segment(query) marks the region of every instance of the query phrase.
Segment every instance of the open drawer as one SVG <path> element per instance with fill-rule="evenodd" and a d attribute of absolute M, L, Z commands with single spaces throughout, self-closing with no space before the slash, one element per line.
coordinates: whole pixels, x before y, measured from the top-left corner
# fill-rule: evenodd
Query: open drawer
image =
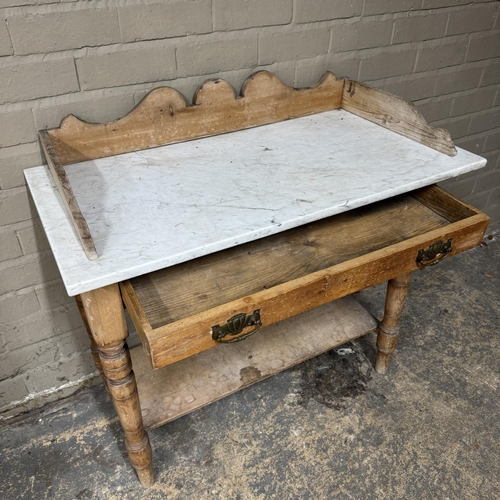
<path fill-rule="evenodd" d="M 477 246 L 481 242 L 489 220 L 487 216 L 452 196 L 436 186 L 425 188 L 262 239 L 142 276 L 121 283 L 122 296 L 153 367 L 160 368 L 216 346 L 222 342 L 238 340 L 257 330 L 339 298 L 419 268 L 435 264 L 444 258 Z"/>

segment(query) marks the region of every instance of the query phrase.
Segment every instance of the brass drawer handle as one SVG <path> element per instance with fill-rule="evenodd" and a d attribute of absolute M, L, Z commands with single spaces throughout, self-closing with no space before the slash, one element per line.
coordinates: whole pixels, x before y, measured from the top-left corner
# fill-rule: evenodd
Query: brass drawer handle
<path fill-rule="evenodd" d="M 262 325 L 260 315 L 260 309 L 254 311 L 250 316 L 245 313 L 240 313 L 228 319 L 225 325 L 216 325 L 212 327 L 212 336 L 213 340 L 223 343 L 232 343 L 241 341 L 258 331 Z M 227 335 L 232 336 L 240 334 L 243 330 L 250 326 L 256 326 L 256 328 L 249 332 L 236 338 L 224 339 Z"/>
<path fill-rule="evenodd" d="M 452 250 L 452 237 L 445 242 L 439 240 L 430 245 L 427 249 L 423 249 L 419 250 L 416 260 L 417 266 L 421 268 L 432 266 L 436 265 L 442 260 L 449 256 Z"/>

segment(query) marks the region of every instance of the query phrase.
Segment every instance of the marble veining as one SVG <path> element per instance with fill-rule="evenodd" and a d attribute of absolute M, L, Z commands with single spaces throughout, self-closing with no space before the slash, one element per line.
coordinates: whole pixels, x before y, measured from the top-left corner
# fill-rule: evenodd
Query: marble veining
<path fill-rule="evenodd" d="M 337 110 L 232 133 L 67 166 L 66 170 L 83 214 L 87 221 L 99 255 L 99 260 L 88 260 L 71 225 L 48 168 L 43 166 L 26 170 L 25 174 L 68 293 L 74 295 L 173 265 L 229 247 L 260 238 L 447 179 L 483 167 L 487 160 L 459 148 L 457 156 L 449 157 L 343 110 Z"/>

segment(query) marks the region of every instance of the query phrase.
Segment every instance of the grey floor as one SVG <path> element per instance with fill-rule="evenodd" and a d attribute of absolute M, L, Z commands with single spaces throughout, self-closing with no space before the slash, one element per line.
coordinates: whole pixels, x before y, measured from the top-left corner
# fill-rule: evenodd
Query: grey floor
<path fill-rule="evenodd" d="M 155 462 L 156 483 L 150 490 L 142 490 L 127 459 L 120 426 L 102 385 L 37 411 L 0 428 L 0 500 L 10 499 L 241 499 L 500 499 L 499 398 L 500 357 L 499 352 L 500 242 L 494 237 L 481 247 L 443 262 L 434 268 L 414 274 L 402 324 L 402 337 L 387 376 L 376 375 L 371 368 L 375 354 L 372 335 L 273 377 L 150 433 Z M 383 285 L 355 295 L 366 308 L 379 317 L 383 307 L 384 291 Z"/>

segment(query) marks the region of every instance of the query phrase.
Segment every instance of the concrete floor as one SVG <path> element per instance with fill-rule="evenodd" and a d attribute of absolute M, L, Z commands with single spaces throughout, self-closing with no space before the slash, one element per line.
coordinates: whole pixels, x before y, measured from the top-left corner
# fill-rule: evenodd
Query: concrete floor
<path fill-rule="evenodd" d="M 373 336 L 367 336 L 351 346 L 352 352 L 338 349 L 262 382 L 151 432 L 157 482 L 150 490 L 142 490 L 127 459 L 120 425 L 102 385 L 36 411 L 0 429 L 0 499 L 8 499 L 234 499 L 408 499 L 500 499 L 500 417 L 498 391 L 500 371 L 498 331 L 500 307 L 500 242 L 493 237 L 486 245 L 451 259 L 434 268 L 414 274 L 402 324 L 402 337 L 387 376 L 379 376 L 370 369 L 374 358 Z M 355 296 L 374 315 L 381 316 L 385 287 L 379 286 Z"/>

